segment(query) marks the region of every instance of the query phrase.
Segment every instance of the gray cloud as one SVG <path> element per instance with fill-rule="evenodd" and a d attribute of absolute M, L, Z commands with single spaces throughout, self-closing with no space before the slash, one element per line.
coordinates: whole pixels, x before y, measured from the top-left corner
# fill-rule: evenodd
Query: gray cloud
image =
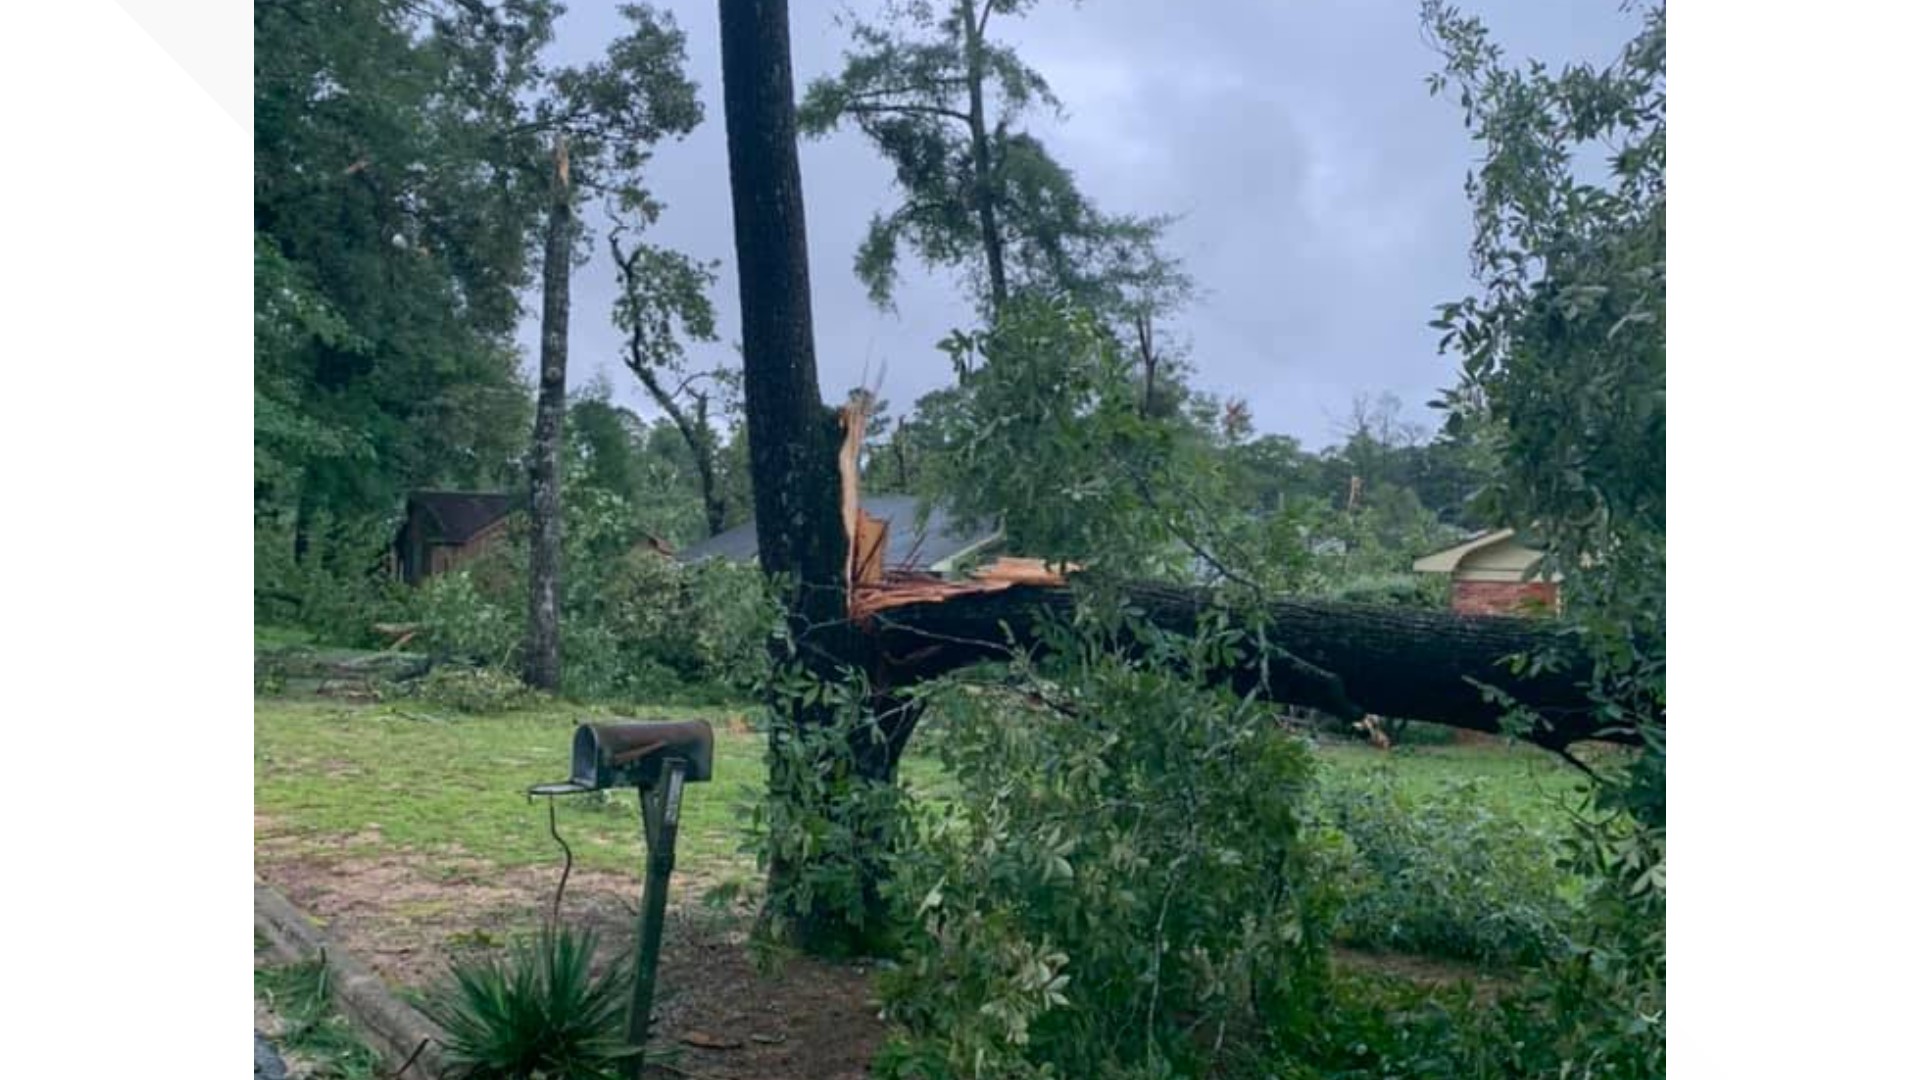
<path fill-rule="evenodd" d="M 1200 389 L 1248 398 L 1258 428 L 1321 445 L 1358 392 L 1393 392 L 1415 410 L 1453 377 L 1427 324 L 1435 304 L 1468 293 L 1468 208 L 1461 188 L 1473 158 L 1456 103 L 1429 97 L 1423 79 L 1440 61 L 1421 41 L 1416 0 L 1181 3 L 1101 0 L 1083 5 L 1043 4 L 1029 17 L 998 22 L 998 31 L 1047 77 L 1069 112 L 1063 120 L 1039 117 L 1034 124 L 1090 196 L 1109 211 L 1181 215 L 1169 239 L 1206 294 L 1176 327 L 1190 341 Z M 893 201 L 888 167 L 851 132 L 801 145 L 816 337 L 824 393 L 832 401 L 885 366 L 881 393 L 900 409 L 952 375 L 932 343 L 971 317 L 956 282 L 904 265 L 896 314 L 875 310 L 851 272 L 853 253 L 871 213 Z M 720 83 L 716 3 L 665 3 L 687 32 L 691 70 L 709 115 L 693 136 L 658 151 L 652 181 L 667 209 L 653 240 L 723 264 L 715 297 L 728 353 L 738 325 Z M 1559 63 L 1610 58 L 1634 27 L 1613 0 L 1504 0 L 1474 4 L 1511 55 Z M 619 339 L 607 316 L 616 290 L 604 252 L 576 275 L 572 340 L 576 385 L 600 371 L 643 416 L 655 412 L 618 363 Z M 837 68 L 846 40 L 829 4 L 793 0 L 792 35 L 797 88 Z M 619 30 L 611 8 L 581 3 L 560 22 L 558 58 L 587 60 Z M 538 329 L 530 320 L 519 336 L 531 355 Z"/>

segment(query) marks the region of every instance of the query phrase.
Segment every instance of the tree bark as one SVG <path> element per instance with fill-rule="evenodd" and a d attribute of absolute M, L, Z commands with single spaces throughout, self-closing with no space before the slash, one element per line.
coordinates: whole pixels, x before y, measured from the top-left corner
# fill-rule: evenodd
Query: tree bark
<path fill-rule="evenodd" d="M 1134 321 L 1143 373 L 1144 386 L 1141 401 L 1140 414 L 1144 419 L 1154 416 L 1154 397 L 1158 363 L 1158 357 L 1154 350 L 1152 338 L 1152 317 L 1144 312 L 1135 315 Z"/>
<path fill-rule="evenodd" d="M 1553 646 L 1559 635 L 1550 621 L 1296 599 L 1272 601 L 1257 612 L 1231 615 L 1237 628 L 1262 632 L 1266 641 L 1285 651 L 1262 660 L 1258 653 L 1212 674 L 1241 692 L 1316 709 L 1356 721 L 1366 715 L 1419 720 L 1469 730 L 1500 733 L 1507 707 L 1489 698 L 1476 682 L 1498 688 L 1537 713 L 1543 723 L 1525 737 L 1556 751 L 1582 739 L 1634 744 L 1638 734 L 1610 727 L 1594 711 L 1578 664 L 1528 677 L 1513 673 L 1507 659 Z M 1008 658 L 1012 645 L 1034 650 L 1042 644 L 1039 629 L 1047 619 L 1070 618 L 1077 598 L 1069 587 L 1019 585 L 1001 591 L 974 593 L 880 610 L 870 624 L 888 685 L 899 687 L 985 661 Z M 1192 633 L 1213 603 L 1209 589 L 1130 584 L 1124 598 L 1146 623 L 1177 633 Z"/>
<path fill-rule="evenodd" d="M 726 514 L 726 497 L 720 486 L 716 461 L 718 440 L 712 427 L 708 411 L 708 396 L 704 393 L 693 393 L 694 411 L 691 415 L 667 389 L 649 365 L 630 359 L 628 364 L 656 404 L 665 412 L 681 436 L 695 465 L 708 537 L 715 536 L 724 530 Z"/>
<path fill-rule="evenodd" d="M 996 318 L 1007 299 L 1008 290 L 1000 232 L 998 227 L 990 144 L 987 133 L 984 100 L 983 34 L 988 8 L 976 23 L 974 0 L 963 0 L 961 16 L 964 27 L 969 101 L 968 124 L 972 147 L 972 177 L 976 210 L 980 223 L 989 279 L 992 318 Z"/>
<path fill-rule="evenodd" d="M 836 748 L 802 741 L 800 757 L 784 753 L 796 739 L 831 727 L 836 716 L 831 701 L 776 697 L 768 803 L 825 815 L 832 834 L 855 828 L 852 848 L 824 856 L 851 859 L 859 896 L 839 909 L 817 897 L 802 909 L 791 887 L 810 868 L 777 851 L 769 866 L 768 903 L 807 950 L 857 949 L 882 927 L 878 888 L 888 836 L 834 792 L 825 806 L 804 807 L 803 789 L 836 776 L 846 759 L 857 779 L 890 785 L 919 714 L 902 689 L 960 667 L 1007 656 L 1010 642 L 1034 646 L 1046 617 L 1069 615 L 1077 598 L 1069 588 L 1026 585 L 886 608 L 859 625 L 848 615 L 847 534 L 837 457 L 843 440 L 836 413 L 822 404 L 815 364 L 785 0 L 722 0 L 720 14 L 724 101 L 741 311 L 745 407 L 761 567 L 786 603 L 790 646 L 776 645 L 776 661 L 830 686 L 864 675 L 869 696 L 862 710 L 863 734 Z M 1488 703 L 1467 678 L 1483 678 L 1541 709 L 1556 726 L 1535 740 L 1549 746 L 1602 733 L 1572 675 L 1517 681 L 1500 663 L 1549 639 L 1550 628 L 1522 621 L 1287 600 L 1239 623 L 1285 648 L 1214 674 L 1244 691 L 1358 718 L 1368 713 L 1426 719 L 1479 730 L 1498 730 L 1503 708 Z M 1207 591 L 1133 585 L 1129 599 L 1148 621 L 1175 632 L 1192 632 L 1212 603 Z"/>
<path fill-rule="evenodd" d="M 723 90 L 742 322 L 743 384 L 760 565 L 786 604 L 790 646 L 775 646 L 778 665 L 795 665 L 815 681 L 836 685 L 867 665 L 871 643 L 847 619 L 847 547 L 837 458 L 842 441 L 838 415 L 821 401 L 814 355 L 802 192 L 799 170 L 785 0 L 723 0 L 720 11 Z M 859 949 L 862 934 L 878 930 L 878 849 L 855 856 L 868 911 L 835 909 L 819 900 L 801 908 L 792 886 L 807 868 L 777 851 L 770 861 L 767 916 L 779 918 L 802 947 L 814 952 Z M 831 701 L 805 701 L 775 697 L 776 731 L 770 742 L 769 799 L 804 807 L 804 790 L 817 773 L 786 754 L 797 737 L 802 753 L 827 753 L 804 736 L 831 726 L 836 716 Z M 856 754 L 856 767 L 863 776 L 885 768 L 872 754 Z M 846 806 L 816 808 L 830 815 Z"/>
<path fill-rule="evenodd" d="M 558 690 L 561 680 L 558 591 L 561 572 L 562 521 L 560 476 L 566 391 L 567 344 L 572 230 L 571 198 L 565 139 L 556 140 L 552 197 L 548 212 L 543 271 L 543 302 L 538 393 L 530 463 L 530 507 L 532 531 L 529 560 L 529 620 L 525 680 L 530 686 L 549 691 Z"/>

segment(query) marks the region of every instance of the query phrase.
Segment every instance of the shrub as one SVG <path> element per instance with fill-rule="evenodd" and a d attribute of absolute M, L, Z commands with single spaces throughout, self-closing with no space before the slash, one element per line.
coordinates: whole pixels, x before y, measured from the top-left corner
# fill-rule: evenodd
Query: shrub
<path fill-rule="evenodd" d="M 1437 607 L 1435 590 L 1432 584 L 1409 574 L 1363 574 L 1329 588 L 1330 598 L 1347 602 L 1410 607 Z"/>
<path fill-rule="evenodd" d="M 626 517 L 619 500 L 594 491 L 582 506 L 570 507 L 561 599 L 561 650 L 564 693 L 575 698 L 705 702 L 734 697 L 764 674 L 773 612 L 758 570 L 715 561 L 688 567 L 640 546 L 620 547 L 616 529 Z M 436 576 L 417 590 L 414 620 L 422 626 L 421 643 L 440 656 L 504 670 L 518 670 L 528 618 L 525 538 L 516 535 L 460 570 Z"/>
<path fill-rule="evenodd" d="M 616 962 L 597 975 L 592 972 L 598 942 L 591 931 L 549 926 L 534 942 L 521 942 L 504 957 L 484 957 L 455 966 L 450 980 L 426 1000 L 425 1011 L 444 1031 L 444 1058 L 450 1075 L 467 1080 L 524 1080 L 531 1077 L 566 1077 L 570 1080 L 613 1080 L 630 1054 L 622 1032 L 624 993 L 630 977 L 625 962 Z"/>
<path fill-rule="evenodd" d="M 1154 644 L 1158 663 L 1135 663 L 1098 634 L 1055 642 L 1071 660 L 1049 683 L 1027 683 L 1011 693 L 950 688 L 937 699 L 946 726 L 941 755 L 962 794 L 916 821 L 922 833 L 898 863 L 892 888 L 906 919 L 901 964 L 882 984 L 887 1013 L 907 1031 L 876 1064 L 882 1075 L 923 1078 L 1205 1074 L 1227 1046 L 1311 1007 L 1323 974 L 1329 896 L 1315 888 L 1317 853 L 1298 825 L 1312 758 L 1262 707 L 1204 684 L 1203 671 L 1233 651 L 1225 633 L 1178 642 L 1143 631 Z M 1030 691 L 1044 695 L 1048 708 L 1019 705 Z"/>
<path fill-rule="evenodd" d="M 469 714 L 482 715 L 509 711 L 530 706 L 540 698 L 539 694 L 526 686 L 516 675 L 489 668 L 469 668 L 440 666 L 409 685 L 411 693 L 427 703 Z"/>
<path fill-rule="evenodd" d="M 1385 977 L 1344 974 L 1332 978 L 1324 1008 L 1311 1024 L 1298 1025 L 1283 1045 L 1270 1046 L 1259 1061 L 1242 1064 L 1239 1074 L 1279 1080 L 1509 1080 L 1516 1077 L 1562 1076 L 1549 1016 L 1522 999 L 1478 1001 L 1470 984 L 1435 987 Z"/>
<path fill-rule="evenodd" d="M 511 604 L 508 597 L 483 589 L 473 572 L 462 570 L 437 575 L 419 586 L 416 598 L 417 623 L 421 626 L 421 643 L 436 655 L 509 670 L 514 669 L 525 631 L 525 593 L 520 591 L 517 605 Z"/>
<path fill-rule="evenodd" d="M 381 522 L 341 523 L 322 517 L 309 524 L 308 548 L 303 558 L 295 560 L 290 532 L 257 524 L 255 532 L 255 622 L 301 627 L 320 641 L 339 646 L 360 647 L 381 644 L 372 626 L 403 619 L 407 609 L 406 588 L 389 574 L 385 561 L 388 537 Z"/>
<path fill-rule="evenodd" d="M 1453 784 L 1417 800 L 1396 782 L 1391 771 L 1380 767 L 1357 779 L 1323 779 L 1315 798 L 1319 819 L 1340 852 L 1342 904 L 1337 923 L 1337 938 L 1357 946 L 1429 954 L 1491 964 L 1537 964 L 1563 953 L 1575 910 L 1562 893 L 1568 878 L 1556 867 L 1554 838 L 1487 807 L 1485 786 L 1476 779 Z"/>

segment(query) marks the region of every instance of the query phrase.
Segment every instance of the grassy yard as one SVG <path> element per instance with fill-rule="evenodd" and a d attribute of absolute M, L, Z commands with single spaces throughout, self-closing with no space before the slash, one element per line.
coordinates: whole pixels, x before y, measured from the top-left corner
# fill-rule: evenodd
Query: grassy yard
<path fill-rule="evenodd" d="M 502 866 L 550 863 L 559 856 L 548 830 L 545 800 L 529 800 L 524 791 L 535 783 L 566 778 L 572 730 L 579 721 L 610 719 L 612 714 L 579 707 L 555 707 L 474 718 L 405 704 L 353 705 L 321 700 L 258 698 L 255 707 L 255 828 L 270 853 L 368 855 L 403 849 L 421 855 L 471 856 Z M 679 860 L 688 869 L 750 868 L 751 860 L 740 852 L 745 821 L 763 773 L 761 738 L 729 731 L 725 712 L 675 709 L 671 716 L 707 719 L 716 729 L 715 781 L 691 788 L 683 805 Z M 559 831 L 572 847 L 578 866 L 632 871 L 640 857 L 636 808 L 630 791 L 624 800 L 579 795 L 558 800 Z M 641 711 L 634 718 L 666 718 L 665 713 Z"/>
<path fill-rule="evenodd" d="M 1532 827 L 1553 830 L 1566 818 L 1565 802 L 1582 786 L 1582 776 L 1552 754 L 1527 744 L 1501 745 L 1454 745 L 1399 748 L 1387 754 L 1364 745 L 1340 744 L 1320 747 L 1319 756 L 1329 774 L 1363 778 L 1381 773 L 1417 801 L 1450 785 L 1475 781 L 1483 790 L 1478 802 L 1494 815 L 1515 818 Z"/>
<path fill-rule="evenodd" d="M 261 855 L 378 855 L 403 850 L 418 856 L 476 858 L 501 866 L 549 864 L 557 857 L 542 801 L 528 801 L 526 787 L 567 775 L 572 727 L 579 721 L 612 718 L 608 712 L 564 704 L 492 716 L 462 716 L 409 703 L 350 704 L 327 700 L 260 697 L 255 705 L 255 804 Z M 1396 781 L 1416 796 L 1453 782 L 1479 778 L 1489 810 L 1546 825 L 1560 816 L 1559 800 L 1577 785 L 1574 771 L 1542 752 L 1501 746 L 1412 747 L 1386 754 L 1368 747 L 1340 745 L 1319 751 L 1330 774 Z M 744 850 L 747 819 L 764 780 L 764 741 L 725 710 L 677 708 L 622 712 L 637 718 L 697 717 L 713 723 L 716 735 L 715 781 L 689 789 L 680 836 L 679 864 L 707 881 L 752 877 L 752 859 Z M 559 830 L 581 866 L 631 873 L 641 857 L 631 793 L 624 800 L 582 795 L 558 800 Z M 947 788 L 935 762 L 910 754 L 902 769 L 907 783 L 930 795 Z"/>

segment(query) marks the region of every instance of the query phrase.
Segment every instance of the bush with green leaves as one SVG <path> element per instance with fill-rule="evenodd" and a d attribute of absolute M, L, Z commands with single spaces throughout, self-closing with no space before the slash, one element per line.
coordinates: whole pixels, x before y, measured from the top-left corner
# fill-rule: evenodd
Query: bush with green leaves
<path fill-rule="evenodd" d="M 421 627 L 420 643 L 437 656 L 505 670 L 514 670 L 524 637 L 526 603 L 515 605 L 497 590 L 484 587 L 485 573 L 464 569 L 436 575 L 420 585 L 415 596 L 416 623 Z"/>
<path fill-rule="evenodd" d="M 1461 359 L 1462 385 L 1446 394 L 1450 428 L 1484 427 L 1498 466 L 1483 500 L 1491 514 L 1534 531 L 1544 548 L 1543 572 L 1561 574 L 1566 642 L 1596 663 L 1590 690 L 1596 709 L 1641 738 L 1645 750 L 1625 768 L 1603 770 L 1576 822 L 1568 859 L 1599 883 L 1568 960 L 1553 971 L 1552 992 L 1569 1028 L 1563 1037 L 1569 1075 L 1657 1076 L 1665 1073 L 1665 702 L 1666 3 L 1634 4 L 1639 29 L 1610 63 L 1550 69 L 1540 63 L 1510 63 L 1484 23 L 1438 0 L 1423 0 L 1422 24 L 1444 59 L 1444 69 L 1429 78 L 1433 93 L 1457 94 L 1471 136 L 1485 153 L 1468 186 L 1475 222 L 1471 253 L 1480 294 L 1442 305 L 1434 324 Z M 1563 661 L 1551 651 L 1526 658 L 1536 665 Z M 1543 719 L 1517 712 L 1513 723 L 1526 727 Z"/>
<path fill-rule="evenodd" d="M 443 1030 L 442 1051 L 448 1075 L 463 1080 L 529 1080 L 540 1076 L 574 1080 L 615 1080 L 632 1054 L 624 1038 L 624 1008 L 631 977 L 624 959 L 594 971 L 598 940 L 590 930 L 548 926 L 535 940 L 518 942 L 505 956 L 487 956 L 455 965 L 450 979 L 427 998 L 424 1011 Z"/>
<path fill-rule="evenodd" d="M 1356 777 L 1323 777 L 1314 800 L 1317 822 L 1338 844 L 1337 875 L 1343 897 L 1335 930 L 1340 941 L 1367 948 L 1450 957 L 1484 964 L 1536 966 L 1564 954 L 1576 908 L 1567 898 L 1569 876 L 1555 864 L 1557 838 L 1489 807 L 1486 786 L 1477 780 L 1453 783 L 1418 799 L 1396 781 L 1390 768 L 1381 767 Z"/>
<path fill-rule="evenodd" d="M 291 529 L 275 527 L 272 522 L 256 522 L 255 536 L 254 589 L 256 623 L 298 627 L 312 633 L 317 640 L 337 646 L 364 647 L 382 643 L 373 628 L 377 623 L 400 621 L 407 615 L 407 590 L 390 575 L 385 562 L 388 537 L 380 523 L 336 521 L 322 514 L 309 523 L 306 552 L 296 560 Z"/>
<path fill-rule="evenodd" d="M 904 847 L 890 887 L 905 921 L 900 966 L 883 981 L 886 1011 L 905 1030 L 879 1062 L 884 1074 L 920 1078 L 1204 1075 L 1232 1049 L 1286 1027 L 1319 997 L 1331 911 L 1315 835 L 1300 828 L 1313 770 L 1309 750 L 1260 704 L 1207 684 L 1204 672 L 1230 662 L 1248 643 L 1216 626 L 1189 640 L 1133 629 L 1151 644 L 1145 657 L 1118 650 L 1111 627 L 1053 631 L 1054 655 L 1067 658 L 1038 679 L 1009 684 L 950 682 L 934 691 L 946 727 L 940 753 L 959 790 L 954 799 L 916 815 L 917 841 Z"/>
<path fill-rule="evenodd" d="M 1431 575 L 1424 579 L 1408 574 L 1381 574 L 1363 573 L 1329 584 L 1327 591 L 1331 598 L 1346 602 L 1409 607 L 1445 607 L 1446 580 Z"/>
<path fill-rule="evenodd" d="M 409 693 L 426 703 L 474 715 L 495 714 L 531 706 L 541 698 L 540 693 L 531 689 L 515 674 L 492 668 L 444 665 L 436 667 L 420 678 L 406 684 Z"/>
<path fill-rule="evenodd" d="M 1283 1042 L 1246 1055 L 1230 1074 L 1274 1080 L 1512 1080 L 1516 1077 L 1560 1077 L 1563 1057 L 1555 1041 L 1556 1026 L 1551 1012 L 1523 995 L 1502 995 L 1489 1000 L 1467 982 L 1435 986 L 1387 976 L 1341 972 L 1331 979 L 1322 1007 L 1312 1023 L 1297 1025 Z"/>
<path fill-rule="evenodd" d="M 756 568 L 715 560 L 687 566 L 635 541 L 634 515 L 622 499 L 590 487 L 568 495 L 561 601 L 561 647 L 564 693 L 573 698 L 705 702 L 736 697 L 765 674 L 767 637 L 774 620 L 769 594 Z M 525 538 L 516 532 L 468 565 L 428 580 L 416 591 L 414 618 L 422 627 L 421 644 L 441 657 L 505 671 L 518 670 L 527 617 Z"/>
<path fill-rule="evenodd" d="M 812 951 L 832 955 L 883 951 L 891 947 L 889 913 L 877 884 L 908 838 L 904 828 L 911 810 L 904 789 L 861 768 L 857 755 L 878 750 L 884 737 L 865 699 L 865 683 L 857 678 L 833 684 L 816 680 L 795 664 L 784 663 L 773 669 L 762 693 L 769 702 L 767 797 L 755 805 L 748 826 L 760 868 L 768 872 L 768 897 L 760 928 L 765 944 L 782 946 L 801 941 Z M 830 706 L 831 723 L 797 726 L 793 703 Z"/>

